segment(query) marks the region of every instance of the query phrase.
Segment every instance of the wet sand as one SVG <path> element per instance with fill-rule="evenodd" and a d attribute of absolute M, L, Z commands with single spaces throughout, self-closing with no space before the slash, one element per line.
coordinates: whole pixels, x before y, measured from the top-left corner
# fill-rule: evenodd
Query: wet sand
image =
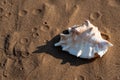
<path fill-rule="evenodd" d="M 0 80 L 120 80 L 120 53 L 119 55 L 120 47 L 120 11 L 120 0 L 65 0 L 0 0 Z M 61 47 L 54 47 L 54 43 L 58 42 L 60 38 L 59 34 L 68 28 L 76 24 L 82 24 L 85 20 L 89 20 L 102 32 L 102 36 L 106 39 L 110 41 L 114 46 L 110 48 L 109 49 L 107 53 L 101 58 L 94 59 L 90 60 L 86 60 L 78 58 L 74 56 L 70 55 L 66 52 L 61 51 Z"/>

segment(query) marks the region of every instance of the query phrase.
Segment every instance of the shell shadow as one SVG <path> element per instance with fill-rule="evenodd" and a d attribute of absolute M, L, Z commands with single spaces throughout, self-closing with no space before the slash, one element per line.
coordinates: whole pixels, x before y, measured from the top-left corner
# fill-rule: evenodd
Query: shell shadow
<path fill-rule="evenodd" d="M 62 48 L 60 47 L 55 47 L 54 44 L 58 42 L 60 39 L 60 35 L 55 36 L 53 39 L 52 39 L 46 43 L 46 45 L 39 46 L 36 48 L 38 49 L 33 52 L 35 54 L 40 54 L 45 53 L 51 55 L 56 58 L 61 59 L 62 59 L 61 65 L 62 64 L 70 63 L 70 65 L 77 66 L 84 64 L 90 63 L 91 62 L 95 60 L 96 59 L 86 59 L 78 58 L 75 56 L 71 55 L 67 52 L 66 51 L 62 51 Z M 63 33 L 68 34 L 68 31 L 66 30 L 64 31 L 63 32 Z"/>

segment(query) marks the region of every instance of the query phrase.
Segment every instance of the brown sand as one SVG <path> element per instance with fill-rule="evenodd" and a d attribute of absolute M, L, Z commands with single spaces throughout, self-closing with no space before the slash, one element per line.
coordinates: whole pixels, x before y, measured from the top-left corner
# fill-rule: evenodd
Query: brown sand
<path fill-rule="evenodd" d="M 0 0 L 0 80 L 120 80 L 120 30 L 120 0 Z M 83 22 L 88 19 L 95 25 L 98 26 L 99 30 L 104 33 L 102 34 L 104 38 L 110 41 L 114 44 L 114 47 L 111 47 L 107 53 L 103 58 L 98 58 L 94 60 L 88 60 L 80 59 L 70 55 L 66 52 L 61 51 L 61 47 L 54 47 L 53 44 L 59 41 L 59 33 L 65 30 L 69 27 L 74 25 L 75 24 L 79 24 L 83 23 Z"/>

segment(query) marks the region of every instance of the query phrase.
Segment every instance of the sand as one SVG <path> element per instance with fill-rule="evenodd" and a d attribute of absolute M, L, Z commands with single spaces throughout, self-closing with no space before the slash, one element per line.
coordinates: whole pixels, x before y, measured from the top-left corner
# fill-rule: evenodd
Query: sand
<path fill-rule="evenodd" d="M 0 0 L 0 80 L 120 80 L 120 24 L 120 0 Z M 102 36 L 106 39 L 110 41 L 114 46 L 110 48 L 109 49 L 107 53 L 102 58 L 98 58 L 91 60 L 87 60 L 81 59 L 71 55 L 66 52 L 61 51 L 61 47 L 54 47 L 54 43 L 58 42 L 60 38 L 59 34 L 68 28 L 76 24 L 82 24 L 85 20 L 89 20 L 102 32 Z"/>

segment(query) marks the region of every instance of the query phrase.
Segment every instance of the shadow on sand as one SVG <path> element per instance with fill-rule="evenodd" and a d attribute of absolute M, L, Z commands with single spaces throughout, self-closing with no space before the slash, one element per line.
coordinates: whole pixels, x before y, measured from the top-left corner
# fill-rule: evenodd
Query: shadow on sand
<path fill-rule="evenodd" d="M 47 54 L 51 55 L 56 58 L 64 60 L 61 62 L 61 64 L 70 63 L 70 65 L 79 66 L 80 65 L 89 63 L 95 60 L 96 59 L 89 59 L 91 60 L 78 58 L 77 57 L 69 54 L 68 52 L 62 51 L 62 48 L 60 47 L 55 47 L 54 44 L 58 42 L 60 40 L 60 36 L 58 35 L 56 36 L 51 40 L 46 43 L 46 45 L 39 46 L 36 48 L 38 49 L 33 52 L 35 54 L 40 54 L 44 52 Z M 62 32 L 67 34 L 69 32 L 66 31 Z"/>

